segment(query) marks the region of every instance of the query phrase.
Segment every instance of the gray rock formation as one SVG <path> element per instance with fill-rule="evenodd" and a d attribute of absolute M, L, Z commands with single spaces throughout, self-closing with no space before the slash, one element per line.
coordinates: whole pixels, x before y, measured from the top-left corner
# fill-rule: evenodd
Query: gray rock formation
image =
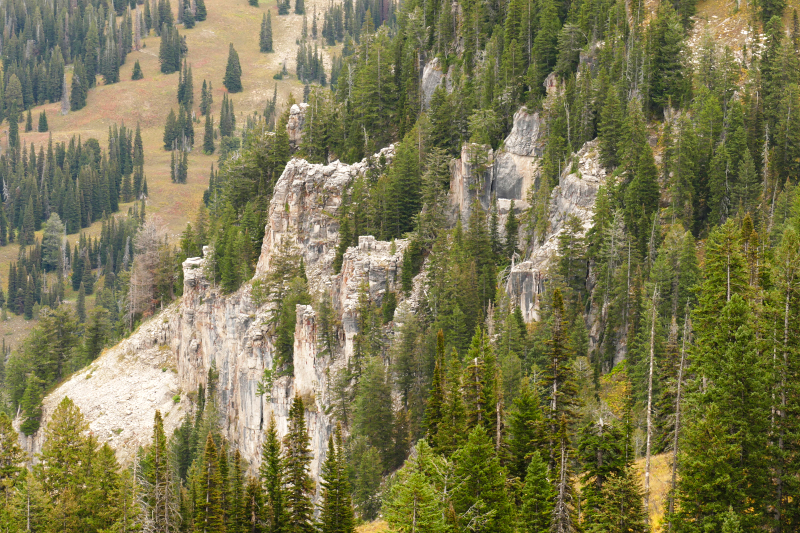
<path fill-rule="evenodd" d="M 352 355 L 359 292 L 364 288 L 378 304 L 387 290 L 397 291 L 402 305 L 409 308 L 397 287 L 406 241 L 382 242 L 366 235 L 345 252 L 341 272 L 333 276 L 331 266 L 338 241 L 338 226 L 335 218 L 349 183 L 368 169 L 368 163 L 315 165 L 294 158 L 277 182 L 270 206 L 268 224 L 254 280 L 264 279 L 276 255 L 292 248 L 304 258 L 311 294 L 328 293 L 341 325 L 337 333 L 338 343 L 333 354 L 322 353 L 318 337 L 316 311 L 312 305 L 298 305 L 292 374 L 275 377 L 270 390 L 262 396 L 257 393 L 265 369 L 272 369 L 276 354 L 274 333 L 269 320 L 274 306 L 253 301 L 251 282 L 233 294 L 225 295 L 205 277 L 205 258 L 188 258 L 184 263 L 184 294 L 181 300 L 146 323 L 125 342 L 104 353 L 88 368 L 74 376 L 45 398 L 45 422 L 64 395 L 73 399 L 90 421 L 90 427 L 100 440 L 113 443 L 120 459 L 129 462 L 138 446 L 149 443 L 155 409 L 166 413 L 165 428 L 171 434 L 187 410 L 191 411 L 190 396 L 206 381 L 209 368 L 214 365 L 219 375 L 217 386 L 223 433 L 254 471 L 259 465 L 264 432 L 271 416 L 275 416 L 279 435 L 286 434 L 289 408 L 295 395 L 301 395 L 307 407 L 306 418 L 314 456 L 310 472 L 317 478 L 333 423 L 328 412 L 331 404 L 331 381 Z M 41 449 L 43 430 L 25 443 L 34 454 Z M 393 146 L 379 153 L 388 161 L 393 157 Z"/>
<path fill-rule="evenodd" d="M 446 89 L 449 93 L 452 89 L 449 74 L 445 75 L 438 57 L 434 59 L 427 63 L 423 69 L 421 85 L 421 90 L 423 97 L 423 105 L 425 109 L 429 108 L 430 103 L 434 90 L 444 81 Z"/>
<path fill-rule="evenodd" d="M 585 144 L 577 154 L 578 160 L 578 172 L 572 173 L 572 168 L 567 168 L 560 177 L 559 184 L 551 193 L 548 231 L 541 246 L 536 247 L 526 260 L 513 265 L 509 274 L 506 289 L 511 298 L 521 309 L 526 323 L 539 319 L 539 296 L 545 291 L 548 277 L 547 273 L 551 260 L 557 253 L 559 236 L 563 233 L 566 220 L 572 215 L 579 218 L 585 231 L 591 227 L 593 211 L 598 188 L 605 182 L 606 175 L 605 170 L 600 163 L 597 140 Z"/>
<path fill-rule="evenodd" d="M 512 130 L 497 153 L 480 145 L 467 144 L 462 147 L 461 157 L 453 161 L 451 168 L 451 201 L 455 211 L 465 219 L 468 217 L 470 207 L 477 198 L 484 209 L 489 209 L 493 195 L 499 200 L 514 200 L 517 207 L 523 209 L 526 205 L 527 193 L 536 178 L 539 168 L 539 161 L 544 149 L 544 140 L 543 121 L 538 113 L 529 113 L 524 107 L 515 114 Z"/>
<path fill-rule="evenodd" d="M 305 119 L 308 103 L 292 104 L 287 124 L 287 130 L 289 138 L 289 143 L 293 152 L 298 149 L 302 141 L 302 134 L 305 123 Z"/>

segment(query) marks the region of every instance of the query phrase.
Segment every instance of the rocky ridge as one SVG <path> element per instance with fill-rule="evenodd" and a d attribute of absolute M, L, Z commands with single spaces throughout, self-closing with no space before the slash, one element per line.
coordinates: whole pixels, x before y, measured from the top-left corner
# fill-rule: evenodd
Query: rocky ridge
<path fill-rule="evenodd" d="M 398 290 L 403 254 L 409 242 L 399 239 L 389 244 L 366 235 L 344 253 L 341 273 L 333 274 L 332 267 L 339 236 L 337 215 L 352 179 L 364 174 L 375 161 L 391 161 L 395 152 L 391 145 L 369 159 L 350 166 L 337 161 L 327 165 L 312 164 L 296 158 L 289 162 L 274 189 L 264 238 L 254 280 L 227 296 L 205 277 L 205 258 L 189 258 L 184 263 L 184 293 L 182 299 L 141 326 L 130 338 L 103 353 L 90 367 L 78 373 L 51 393 L 44 402 L 44 423 L 49 419 L 56 404 L 65 396 L 72 398 L 85 414 L 99 440 L 112 442 L 121 461 L 130 461 L 137 448 L 150 440 L 155 409 L 165 414 L 165 429 L 170 433 L 191 408 L 191 400 L 213 365 L 218 373 L 218 400 L 225 435 L 254 470 L 259 464 L 264 430 L 273 415 L 280 435 L 286 434 L 290 403 L 296 394 L 304 398 L 313 455 L 311 473 L 317 478 L 331 429 L 332 380 L 353 354 L 353 339 L 357 332 L 358 299 L 362 290 L 379 305 L 387 291 L 396 291 L 401 297 L 395 317 L 415 311 L 422 295 L 426 270 L 416 277 L 411 297 L 405 299 Z M 451 204 L 459 215 L 475 198 L 488 206 L 492 193 L 497 195 L 501 216 L 505 217 L 513 199 L 520 210 L 526 208 L 525 198 L 538 173 L 538 158 L 543 147 L 540 116 L 522 109 L 515 116 L 513 130 L 499 151 L 489 154 L 492 160 L 487 173 L 473 173 L 464 155 L 451 166 Z M 257 394 L 266 369 L 272 369 L 276 352 L 270 317 L 273 307 L 253 297 L 253 281 L 264 280 L 279 254 L 298 253 L 303 257 L 311 295 L 327 294 L 337 315 L 336 346 L 332 353 L 321 351 L 315 305 L 297 305 L 293 368 L 290 374 L 274 377 L 265 395 Z M 596 144 L 588 143 L 578 154 L 580 173 L 565 172 L 551 198 L 550 228 L 544 242 L 526 261 L 512 266 L 506 289 L 522 307 L 526 321 L 537 319 L 538 296 L 544 288 L 548 260 L 555 252 L 558 236 L 567 217 L 574 213 L 588 227 L 595 195 L 605 176 L 597 160 Z M 32 454 L 41 449 L 42 431 L 24 442 Z"/>

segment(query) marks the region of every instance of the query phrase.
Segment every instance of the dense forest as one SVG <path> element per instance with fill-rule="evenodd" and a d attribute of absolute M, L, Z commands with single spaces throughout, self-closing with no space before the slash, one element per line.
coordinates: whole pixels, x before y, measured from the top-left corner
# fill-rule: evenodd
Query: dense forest
<path fill-rule="evenodd" d="M 800 142 L 800 20 L 781 0 L 761 1 L 748 12 L 756 37 L 748 46 L 734 50 L 697 26 L 694 0 L 680 0 L 652 6 L 607 0 L 479 0 L 470 2 L 345 0 L 317 15 L 297 0 L 293 11 L 307 16 L 297 46 L 297 80 L 307 87 L 303 141 L 294 155 L 317 163 L 366 161 L 368 170 L 349 185 L 338 217 L 339 241 L 334 270 L 360 236 L 409 240 L 403 256 L 401 290 L 374 301 L 361 290 L 353 358 L 336 376 L 332 414 L 336 421 L 317 488 L 310 474 L 311 453 L 301 397 L 291 405 L 288 432 L 281 441 L 274 420 L 268 424 L 260 469 L 255 473 L 222 434 L 214 367 L 193 398 L 194 408 L 171 437 L 157 412 L 152 437 L 130 468 L 120 469 L 110 450 L 85 433 L 85 421 L 68 398 L 54 412 L 40 463 L 30 471 L 20 468 L 9 419 L 2 414 L 4 521 L 20 530 L 119 531 L 353 532 L 356 523 L 382 517 L 397 532 L 498 532 L 793 531 L 800 528 L 800 330 L 800 196 L 796 195 Z M 210 87 L 204 79 L 200 108 L 206 117 L 203 150 L 219 156 L 199 212 L 174 249 L 141 207 L 123 221 L 110 219 L 99 242 L 87 239 L 71 254 L 71 273 L 43 242 L 14 264 L 15 298 L 6 297 L 7 309 L 24 313 L 35 304 L 54 307 L 27 342 L 9 356 L 3 372 L 5 412 L 23 416 L 26 434 L 38 429 L 41 397 L 50 385 L 97 356 L 99 346 L 123 336 L 182 291 L 180 262 L 208 248 L 206 276 L 226 294 L 252 280 L 274 186 L 293 154 L 287 129 L 293 99 L 279 107 L 275 95 L 261 116 L 237 120 L 227 94 L 217 126 L 210 114 Z M 465 219 L 449 220 L 450 161 L 464 152 L 485 172 L 490 150 L 501 148 L 521 107 L 541 114 L 547 142 L 525 210 L 512 208 L 501 224 L 496 201 L 486 210 L 476 201 Z M 510 266 L 530 256 L 548 234 L 549 200 L 564 171 L 578 167 L 573 154 L 593 140 L 607 177 L 597 194 L 590 231 L 569 219 L 548 273 L 540 320 L 528 325 L 504 289 Z M 321 350 L 334 350 L 339 329 L 327 298 L 310 293 L 303 260 L 287 248 L 266 277 L 249 283 L 254 298 L 271 306 L 277 356 L 262 385 L 293 371 L 296 304 L 315 303 Z M 163 148 L 173 151 L 173 182 L 185 181 L 186 152 L 193 142 L 191 69 L 172 48 L 170 72 L 179 71 L 178 114 L 169 112 Z M 92 315 L 58 306 L 58 285 L 39 288 L 34 276 L 56 266 L 60 282 L 86 294 L 101 271 L 107 296 Z M 658 453 L 668 458 L 669 485 L 659 523 L 652 521 L 651 459 Z M 43 156 L 9 160 L 9 175 L 26 176 L 26 167 L 73 173 L 73 159 Z M 17 240 L 45 214 L 36 202 L 5 209 Z M 422 68 L 436 58 L 447 77 L 426 102 L 421 87 Z M 224 85 L 231 93 L 241 90 L 241 65 L 231 43 Z M 418 312 L 395 321 L 396 303 L 414 292 L 423 283 Z M 262 22 L 258 49 L 271 52 L 272 16 Z M 326 75 L 319 49 L 342 43 Z M 68 210 L 58 215 L 77 232 L 85 220 Z M 161 29 L 162 50 L 180 45 L 180 37 Z M 393 161 L 371 155 L 395 142 Z M 278 17 L 293 8 L 280 0 Z"/>

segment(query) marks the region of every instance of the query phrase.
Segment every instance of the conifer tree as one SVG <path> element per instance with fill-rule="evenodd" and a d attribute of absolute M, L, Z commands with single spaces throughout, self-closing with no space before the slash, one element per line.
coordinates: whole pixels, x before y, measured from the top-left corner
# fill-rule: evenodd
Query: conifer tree
<path fill-rule="evenodd" d="M 80 323 L 84 323 L 86 318 L 86 309 L 85 298 L 86 294 L 85 287 L 83 282 L 81 282 L 78 295 L 76 308 L 76 312 Z"/>
<path fill-rule="evenodd" d="M 678 522 L 682 527 L 721 528 L 723 513 L 730 508 L 743 515 L 743 528 L 749 528 L 767 508 L 767 440 L 769 415 L 768 378 L 767 363 L 757 348 L 756 319 L 748 300 L 751 291 L 746 262 L 741 251 L 741 241 L 733 221 L 729 219 L 724 225 L 713 230 L 707 240 L 704 274 L 694 318 L 697 340 L 691 369 L 697 381 L 687 403 L 686 420 L 680 457 L 680 480 L 678 484 Z M 754 511 L 745 513 L 745 507 Z"/>
<path fill-rule="evenodd" d="M 314 531 L 313 520 L 313 505 L 311 499 L 314 488 L 314 484 L 309 472 L 309 467 L 312 457 L 309 445 L 310 440 L 305 424 L 304 406 L 301 397 L 295 396 L 289 414 L 289 429 L 284 441 L 284 456 L 286 503 L 286 533 L 310 533 Z"/>
<path fill-rule="evenodd" d="M 8 116 L 9 129 L 8 132 L 8 139 L 9 147 L 19 149 L 20 144 L 19 127 L 19 118 L 16 103 L 12 103 Z"/>
<path fill-rule="evenodd" d="M 157 410 L 154 416 L 153 436 L 146 458 L 149 468 L 143 473 L 137 473 L 138 481 L 144 488 L 144 509 L 145 519 L 152 523 L 154 531 L 166 533 L 173 530 L 177 522 L 177 497 L 174 492 L 172 473 L 169 456 L 167 439 L 164 431 L 162 415 Z"/>
<path fill-rule="evenodd" d="M 207 16 L 207 11 L 204 0 L 195 0 L 195 21 L 202 21 L 206 20 Z"/>
<path fill-rule="evenodd" d="M 295 11 L 294 9 L 295 14 L 301 15 L 305 13 L 304 8 L 304 0 L 295 0 Z"/>
<path fill-rule="evenodd" d="M 524 487 L 522 493 L 522 504 L 521 513 L 522 531 L 529 533 L 549 533 L 552 518 L 555 495 L 553 487 L 548 478 L 548 471 L 546 462 L 538 451 L 534 451 L 531 455 L 524 479 Z"/>
<path fill-rule="evenodd" d="M 224 484 L 220 469 L 219 459 L 212 435 L 209 432 L 202 458 L 199 464 L 199 479 L 196 487 L 194 529 L 195 533 L 225 533 L 224 511 L 222 505 Z"/>
<path fill-rule="evenodd" d="M 437 346 L 436 357 L 431 385 L 431 389 L 428 399 L 425 415 L 425 420 L 427 429 L 426 438 L 431 446 L 435 448 L 439 426 L 442 422 L 445 399 L 445 388 L 444 375 L 446 371 L 444 367 L 445 363 L 444 354 L 444 332 L 440 329 L 437 334 Z"/>
<path fill-rule="evenodd" d="M 26 132 L 31 132 L 33 129 L 33 123 L 31 110 L 29 109 L 26 116 L 25 131 Z"/>
<path fill-rule="evenodd" d="M 578 401 L 576 388 L 567 339 L 567 325 L 563 299 L 560 289 L 554 289 L 552 300 L 552 318 L 551 333 L 547 351 L 547 363 L 545 367 L 544 385 L 547 402 L 547 407 L 545 415 L 549 431 L 550 445 L 550 462 L 551 468 L 558 468 L 557 463 L 566 452 L 562 452 L 560 443 L 555 440 L 557 435 L 566 432 L 566 427 L 560 427 L 570 424 L 576 417 L 575 409 Z"/>
<path fill-rule="evenodd" d="M 262 17 L 262 21 L 260 35 L 260 52 L 273 52 L 272 24 L 271 19 L 271 11 L 267 11 L 267 13 Z"/>
<path fill-rule="evenodd" d="M 238 54 L 234 48 L 232 42 L 229 45 L 229 54 L 223 84 L 230 93 L 236 93 L 242 91 L 241 77 L 242 73 Z"/>
<path fill-rule="evenodd" d="M 213 120 L 210 114 L 206 115 L 204 134 L 203 151 L 207 154 L 213 154 L 215 149 L 214 136 Z"/>
<path fill-rule="evenodd" d="M 524 480 L 528 469 L 528 465 L 531 459 L 531 450 L 540 449 L 543 443 L 542 427 L 543 421 L 538 396 L 532 388 L 530 380 L 526 379 L 522 383 L 519 394 L 515 399 L 511 410 L 508 416 L 507 441 L 510 458 L 509 465 L 510 474 L 517 476 L 520 480 Z"/>
<path fill-rule="evenodd" d="M 281 446 L 278 438 L 274 415 L 270 419 L 262 449 L 262 461 L 259 470 L 259 474 L 264 497 L 262 518 L 265 524 L 267 533 L 283 533 L 286 520 L 286 514 L 284 486 L 284 465 L 281 453 Z"/>
<path fill-rule="evenodd" d="M 175 141 L 179 136 L 177 119 L 173 109 L 171 109 L 166 121 L 163 138 L 164 148 L 166 150 L 171 150 Z"/>
<path fill-rule="evenodd" d="M 47 132 L 49 128 L 48 129 L 48 124 L 46 114 L 47 113 L 43 110 L 40 114 L 39 116 L 38 129 L 39 132 Z"/>
<path fill-rule="evenodd" d="M 143 79 L 143 74 L 139 61 L 137 60 L 134 65 L 134 66 L 131 79 L 134 81 L 138 80 Z"/>
<path fill-rule="evenodd" d="M 483 524 L 482 531 L 508 532 L 513 531 L 513 508 L 505 487 L 505 469 L 501 466 L 499 458 L 495 455 L 491 437 L 483 426 L 478 425 L 470 433 L 466 444 L 453 455 L 455 482 L 452 497 L 454 511 L 468 520 Z"/>
<path fill-rule="evenodd" d="M 325 461 L 322 467 L 321 475 L 322 497 L 319 532 L 324 533 L 354 533 L 354 515 L 350 497 L 350 490 L 341 433 L 341 426 L 338 425 L 333 435 L 329 437 L 328 449 Z"/>

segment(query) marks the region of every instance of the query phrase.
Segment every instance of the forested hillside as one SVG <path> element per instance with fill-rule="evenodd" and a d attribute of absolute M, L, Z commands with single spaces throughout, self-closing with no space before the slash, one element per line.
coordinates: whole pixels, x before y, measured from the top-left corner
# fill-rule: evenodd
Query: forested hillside
<path fill-rule="evenodd" d="M 396 532 L 786 532 L 800 529 L 800 200 L 796 192 L 800 158 L 800 19 L 782 0 L 725 6 L 725 16 L 748 31 L 725 39 L 705 27 L 694 0 L 640 4 L 607 0 L 346 1 L 324 5 L 280 0 L 250 38 L 260 54 L 274 54 L 273 24 L 296 14 L 292 65 L 283 57 L 257 113 L 234 111 L 234 95 L 246 90 L 248 63 L 239 59 L 240 43 L 218 43 L 226 68 L 200 86 L 176 23 L 189 30 L 206 10 L 200 1 L 180 3 L 176 20 L 168 3 L 135 11 L 106 4 L 36 8 L 44 28 L 68 26 L 73 9 L 83 13 L 86 39 L 94 39 L 96 24 L 117 12 L 135 42 L 141 28 L 160 32 L 160 72 L 174 74 L 177 110 L 164 107 L 152 143 L 168 166 L 169 186 L 184 187 L 200 146 L 194 128 L 204 116 L 202 152 L 216 156 L 201 207 L 173 243 L 143 202 L 133 203 L 127 217 L 108 217 L 121 203 L 148 195 L 141 136 L 123 125 L 110 131 L 107 150 L 92 139 L 31 148 L 13 142 L 0 167 L 4 181 L 0 239 L 28 245 L 11 266 L 3 311 L 41 319 L 28 340 L 3 358 L 2 524 L 15 531 L 352 532 L 361 521 Z M 128 428 L 101 431 L 90 423 L 131 394 L 98 399 L 84 412 L 58 388 L 72 371 L 71 391 L 112 357 L 120 363 L 138 350 L 168 353 L 182 387 L 168 404 L 180 405 L 182 422 L 167 429 L 162 404 L 146 404 L 153 426 L 130 464 L 119 465 L 109 444 Z M 56 30 L 38 60 L 12 50 L 3 72 L 27 68 L 22 88 L 59 73 L 59 48 L 86 69 L 94 55 Z M 40 100 L 11 100 L 13 76 L 6 75 L 5 96 L 10 140 L 20 111 Z M 102 234 L 64 247 L 62 237 L 102 219 Z M 14 5 L 4 18 L 23 36 L 36 30 Z M 303 102 L 277 96 L 284 77 L 303 90 Z M 112 77 L 120 62 L 103 63 L 97 53 L 94 71 Z M 124 352 L 102 348 L 131 334 Z M 105 34 L 107 55 L 126 46 Z M 75 305 L 63 304 L 65 287 L 78 292 Z M 656 456 L 667 468 L 656 491 Z M 84 299 L 98 291 L 90 313 Z M 22 38 L 10 29 L 4 43 Z"/>

